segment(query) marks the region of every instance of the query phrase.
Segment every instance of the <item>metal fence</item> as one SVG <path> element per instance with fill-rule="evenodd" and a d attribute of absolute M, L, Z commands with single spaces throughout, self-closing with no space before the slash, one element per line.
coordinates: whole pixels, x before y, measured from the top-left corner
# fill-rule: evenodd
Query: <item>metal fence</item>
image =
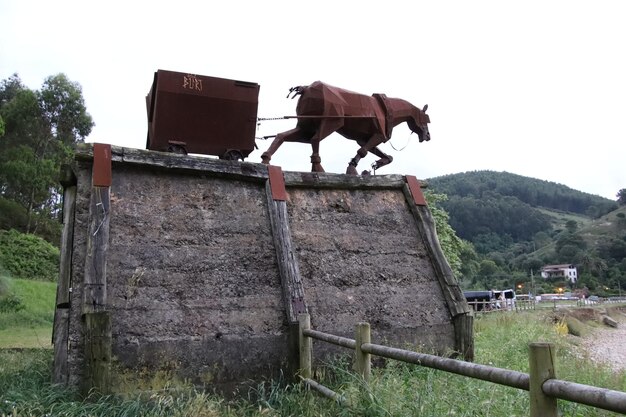
<path fill-rule="evenodd" d="M 509 311 L 520 311 L 533 310 L 536 308 L 536 304 L 535 300 L 529 299 L 516 300 L 512 299 L 505 299 L 507 300 L 471 301 L 467 301 L 468 305 L 476 312 L 485 313 Z"/>
<path fill-rule="evenodd" d="M 312 338 L 355 351 L 354 357 L 355 371 L 367 382 L 371 377 L 371 355 L 383 357 L 486 381 L 528 391 L 530 398 L 530 417 L 558 417 L 557 398 L 620 413 L 626 414 L 626 392 L 612 390 L 555 379 L 555 349 L 551 343 L 530 343 L 529 348 L 529 374 L 525 373 L 410 351 L 379 345 L 371 343 L 370 327 L 369 323 L 358 323 L 355 327 L 355 340 L 326 333 L 311 329 L 309 314 L 300 314 L 299 322 L 300 372 L 304 382 L 313 389 L 325 396 L 346 405 L 346 400 L 339 394 L 311 379 L 312 371 Z"/>

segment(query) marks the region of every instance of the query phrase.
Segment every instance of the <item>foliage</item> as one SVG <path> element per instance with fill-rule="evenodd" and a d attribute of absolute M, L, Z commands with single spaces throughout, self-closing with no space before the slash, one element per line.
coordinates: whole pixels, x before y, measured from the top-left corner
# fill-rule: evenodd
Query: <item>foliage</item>
<path fill-rule="evenodd" d="M 620 189 L 616 195 L 618 203 L 621 206 L 626 205 L 626 188 L 622 188 L 624 189 Z"/>
<path fill-rule="evenodd" d="M 469 197 L 481 199 L 488 194 L 494 194 L 515 197 L 520 201 L 534 207 L 543 207 L 560 211 L 587 214 L 592 207 L 595 215 L 599 217 L 617 208 L 617 204 L 609 199 L 574 190 L 566 186 L 552 182 L 530 178 L 505 172 L 483 171 L 474 171 L 432 178 L 428 180 L 430 186 L 437 192 L 446 194 L 450 196 Z"/>
<path fill-rule="evenodd" d="M 0 273 L 0 313 L 8 313 L 17 312 L 25 308 L 20 297 L 16 295 L 13 291 L 10 279 L 6 276 Z"/>
<path fill-rule="evenodd" d="M 13 308 L 0 309 L 0 348 L 17 348 L 50 347 L 54 314 L 54 309 L 56 293 L 56 284 L 48 282 L 14 279 L 0 275 L 0 283 L 5 282 L 9 297 L 15 300 L 19 300 L 19 304 L 9 305 Z"/>
<path fill-rule="evenodd" d="M 17 213 L 16 222 L 7 226 L 1 224 L 4 229 L 14 228 L 26 233 L 36 233 L 48 239 L 56 245 L 60 228 L 48 225 L 54 222 L 59 213 L 60 194 L 59 173 L 61 164 L 71 160 L 72 146 L 81 141 L 89 134 L 93 126 L 93 122 L 85 107 L 80 85 L 71 81 L 62 73 L 46 78 L 40 91 L 32 91 L 23 85 L 18 75 L 14 75 L 0 83 L 0 115 L 4 122 L 4 135 L 0 140 L 0 197 L 14 203 L 12 210 Z M 55 236 L 48 236 L 52 231 Z M 3 223 L 8 220 L 5 216 Z"/>
<path fill-rule="evenodd" d="M 484 193 L 483 197 L 479 198 L 468 196 L 464 197 L 450 196 L 448 201 L 443 204 L 443 208 L 450 213 L 450 222 L 461 238 L 473 241 L 480 240 L 481 236 L 494 234 L 508 237 L 513 242 L 531 240 L 535 234 L 541 231 L 549 231 L 551 227 L 550 219 L 544 214 L 519 200 L 515 197 L 498 195 L 493 193 Z"/>
<path fill-rule="evenodd" d="M 297 384 L 287 384 L 282 381 L 270 381 L 230 399 L 207 394 L 187 385 L 178 387 L 170 386 L 158 391 L 128 395 L 119 395 L 76 401 L 74 393 L 51 383 L 51 350 L 44 350 L 0 351 L 0 414 L 18 415 L 101 416 L 127 415 L 148 416 L 320 416 L 431 416 L 448 415 L 471 416 L 519 416 L 528 414 L 529 401 L 528 392 L 405 363 L 390 361 L 383 367 L 374 368 L 370 383 L 366 384 L 352 372 L 349 360 L 338 360 L 317 369 L 315 378 L 350 401 L 350 407 L 342 407 Z M 625 374 L 588 360 L 571 339 L 558 333 L 550 313 L 531 312 L 494 314 L 475 317 L 475 347 L 477 363 L 528 373 L 528 344 L 537 341 L 552 342 L 556 347 L 557 374 L 561 379 L 623 391 L 626 387 Z M 600 417 L 614 414 L 564 401 L 559 401 L 559 415 Z"/>
<path fill-rule="evenodd" d="M 497 288 L 521 285 L 529 289 L 534 285 L 535 290 L 541 289 L 539 282 L 532 283 L 529 277 L 532 270 L 536 273 L 545 264 L 572 263 L 577 265 L 581 274 L 587 274 L 578 286 L 588 285 L 597 292 L 605 287 L 613 288 L 626 287 L 626 232 L 626 206 L 619 207 L 610 200 L 572 190 L 564 186 L 511 174 L 486 171 L 480 171 L 434 178 L 429 180 L 430 189 L 437 193 L 448 192 L 448 199 L 439 203 L 449 216 L 449 224 L 459 237 L 470 244 L 475 251 L 476 257 L 470 259 L 466 268 L 464 259 L 460 268 L 464 277 L 473 277 L 461 283 L 465 289 Z M 592 219 L 581 213 L 603 213 L 608 209 L 616 209 L 598 219 Z M 553 196 L 558 196 L 565 202 L 560 206 L 553 201 Z M 491 260 L 495 265 L 483 264 L 482 272 L 480 267 L 483 260 Z M 555 211 L 555 207 L 561 210 L 573 210 L 577 212 Z"/>
<path fill-rule="evenodd" d="M 40 280 L 55 281 L 58 274 L 59 262 L 59 250 L 48 242 L 32 234 L 24 234 L 12 229 L 8 231 L 4 230 L 0 230 L 0 265 L 9 273 L 14 277 L 29 279 Z"/>
<path fill-rule="evenodd" d="M 449 214 L 438 205 L 448 198 L 444 195 L 426 191 L 425 196 L 429 204 L 429 207 L 434 219 L 438 239 L 445 256 L 458 280 L 464 277 L 471 277 L 476 269 L 473 266 L 477 258 L 471 243 L 464 241 L 458 237 L 455 231 L 449 224 Z"/>

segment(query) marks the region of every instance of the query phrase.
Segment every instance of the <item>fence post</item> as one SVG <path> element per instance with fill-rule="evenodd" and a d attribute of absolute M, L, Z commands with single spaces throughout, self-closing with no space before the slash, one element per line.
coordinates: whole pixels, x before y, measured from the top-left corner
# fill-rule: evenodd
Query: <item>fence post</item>
<path fill-rule="evenodd" d="M 530 417 L 558 417 L 557 399 L 546 395 L 543 391 L 542 386 L 546 380 L 556 378 L 555 365 L 555 353 L 553 343 L 529 343 L 529 383 L 530 405 Z"/>
<path fill-rule="evenodd" d="M 356 343 L 355 352 L 355 362 L 354 367 L 356 372 L 367 382 L 369 381 L 371 372 L 371 354 L 362 351 L 361 346 L 366 343 L 371 343 L 370 324 L 366 322 L 358 322 L 355 328 L 355 339 Z"/>
<path fill-rule="evenodd" d="M 299 346 L 300 368 L 300 375 L 304 378 L 311 378 L 312 372 L 311 368 L 312 366 L 312 340 L 310 337 L 304 336 L 303 331 L 311 329 L 310 319 L 310 315 L 306 313 L 298 314 L 299 330 Z"/>

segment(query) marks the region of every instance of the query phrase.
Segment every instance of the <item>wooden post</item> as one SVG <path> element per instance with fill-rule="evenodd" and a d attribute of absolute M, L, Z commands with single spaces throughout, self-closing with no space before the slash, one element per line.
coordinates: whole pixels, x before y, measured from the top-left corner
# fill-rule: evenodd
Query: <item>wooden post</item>
<path fill-rule="evenodd" d="M 531 343 L 529 346 L 529 369 L 530 417 L 558 417 L 557 399 L 544 394 L 542 387 L 544 382 L 547 380 L 556 378 L 555 365 L 555 352 L 553 344 L 549 343 Z"/>
<path fill-rule="evenodd" d="M 84 335 L 85 357 L 85 373 L 81 389 L 82 396 L 86 397 L 93 392 L 99 395 L 109 394 L 110 390 L 111 344 L 112 340 L 111 319 L 110 312 L 104 311 L 85 313 L 83 316 L 85 333 Z"/>
<path fill-rule="evenodd" d="M 54 359 L 52 377 L 52 382 L 55 384 L 66 384 L 68 381 L 68 345 L 70 308 L 57 308 L 55 311 L 55 318 L 53 338 L 54 350 Z"/>
<path fill-rule="evenodd" d="M 306 313 L 298 315 L 299 329 L 299 343 L 300 365 L 300 375 L 304 378 L 311 378 L 312 372 L 312 340 L 310 337 L 304 336 L 303 331 L 311 329 L 310 319 L 310 315 Z"/>
<path fill-rule="evenodd" d="M 52 383 L 66 384 L 68 379 L 68 368 L 67 364 L 68 356 L 69 318 L 71 278 L 71 265 L 73 249 L 74 222 L 77 190 L 76 179 L 70 166 L 63 166 L 61 172 L 61 182 L 64 186 L 63 197 L 63 228 L 61 241 L 59 279 L 58 279 L 52 340 L 54 347 L 54 361 L 52 377 Z"/>
<path fill-rule="evenodd" d="M 455 331 L 455 349 L 465 361 L 474 361 L 474 348 L 473 325 L 474 318 L 472 312 L 469 313 L 459 315 L 453 318 L 453 322 Z"/>
<path fill-rule="evenodd" d="M 108 249 L 109 239 L 110 201 L 110 191 L 109 187 L 92 187 L 90 205 L 87 246 L 87 251 L 85 259 L 85 265 L 83 289 L 83 301 L 82 312 L 86 313 L 105 310 L 107 302 L 106 273 L 106 257 Z"/>
<path fill-rule="evenodd" d="M 371 371 L 371 354 L 362 351 L 361 346 L 366 343 L 371 343 L 370 324 L 365 322 L 358 322 L 355 328 L 355 342 L 356 340 L 354 369 L 367 383 L 370 379 Z"/>

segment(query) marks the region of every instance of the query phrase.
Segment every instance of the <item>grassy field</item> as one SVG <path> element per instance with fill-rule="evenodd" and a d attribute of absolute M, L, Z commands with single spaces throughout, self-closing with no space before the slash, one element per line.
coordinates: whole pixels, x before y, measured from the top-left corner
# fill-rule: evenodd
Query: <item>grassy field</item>
<path fill-rule="evenodd" d="M 165 386 L 163 390 L 140 394 L 130 393 L 78 402 L 74 393 L 50 384 L 52 355 L 49 349 L 16 350 L 0 349 L 0 415 L 101 416 L 381 416 L 528 416 L 528 393 L 514 389 L 433 370 L 390 361 L 386 367 L 374 369 L 371 382 L 367 387 L 351 371 L 348 359 L 339 360 L 317 371 L 316 378 L 350 400 L 352 407 L 342 407 L 305 389 L 300 385 L 291 385 L 275 381 L 262 384 L 249 392 L 244 392 L 235 400 L 227 400 L 179 383 Z M 557 345 L 557 376 L 562 379 L 619 390 L 626 391 L 626 375 L 592 363 L 578 347 L 579 338 L 564 334 L 551 311 L 539 310 L 530 312 L 493 314 L 477 317 L 475 324 L 476 362 L 528 373 L 528 342 L 549 341 Z M 559 402 L 561 416 L 610 416 L 614 414 L 566 402 Z"/>
<path fill-rule="evenodd" d="M 4 276 L 3 281 L 9 292 L 18 298 L 20 302 L 20 308 L 16 311 L 0 312 L 0 348 L 51 348 L 52 327 L 54 316 L 54 306 L 56 291 L 56 283 L 48 282 L 14 279 L 10 279 Z"/>

